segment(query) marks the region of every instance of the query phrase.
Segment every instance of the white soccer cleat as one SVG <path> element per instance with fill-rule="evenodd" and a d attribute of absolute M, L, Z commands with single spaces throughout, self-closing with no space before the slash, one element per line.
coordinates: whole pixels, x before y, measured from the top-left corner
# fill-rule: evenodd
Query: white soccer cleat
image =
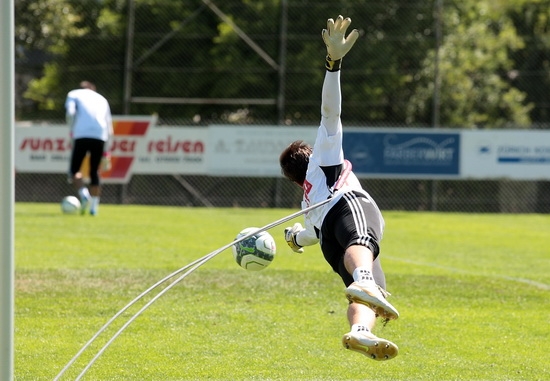
<path fill-rule="evenodd" d="M 344 335 L 342 339 L 342 343 L 345 348 L 365 355 L 370 358 L 377 361 L 383 361 L 393 359 L 398 353 L 398 347 L 393 343 L 387 340 L 378 337 L 368 331 L 362 331 L 360 332 L 350 332 Z"/>
<path fill-rule="evenodd" d="M 393 320 L 399 318 L 399 312 L 386 300 L 385 296 L 386 292 L 383 293 L 381 288 L 380 288 L 375 284 L 371 282 L 353 282 L 346 290 L 346 296 L 350 302 L 353 302 L 363 304 L 371 308 L 379 316 L 385 319 Z"/>

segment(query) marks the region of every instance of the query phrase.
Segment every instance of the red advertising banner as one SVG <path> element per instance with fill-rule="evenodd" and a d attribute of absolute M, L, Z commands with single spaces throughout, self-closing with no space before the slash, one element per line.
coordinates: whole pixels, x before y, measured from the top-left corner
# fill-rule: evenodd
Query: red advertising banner
<path fill-rule="evenodd" d="M 156 116 L 113 116 L 114 135 L 107 150 L 111 153 L 111 169 L 102 172 L 102 180 L 106 183 L 127 183 L 133 174 L 202 174 L 206 172 L 205 163 L 205 152 L 208 133 L 206 128 L 184 127 L 156 127 Z M 17 172 L 52 173 L 66 173 L 69 167 L 71 152 L 71 140 L 68 127 L 63 125 L 27 125 L 17 124 L 15 134 L 15 168 Z"/>

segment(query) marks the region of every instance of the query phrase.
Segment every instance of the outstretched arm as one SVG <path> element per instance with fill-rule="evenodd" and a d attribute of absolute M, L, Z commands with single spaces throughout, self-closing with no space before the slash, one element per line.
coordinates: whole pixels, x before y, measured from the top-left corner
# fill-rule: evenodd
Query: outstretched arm
<path fill-rule="evenodd" d="M 340 115 L 341 113 L 341 100 L 340 77 L 340 71 L 334 72 L 327 71 L 325 75 L 322 91 L 322 99 L 321 110 L 322 120 L 321 124 L 326 128 L 328 136 L 334 136 L 341 127 Z"/>
<path fill-rule="evenodd" d="M 330 19 L 327 20 L 327 29 L 323 29 L 322 36 L 327 48 L 326 65 L 327 72 L 326 72 L 322 90 L 322 103 L 321 107 L 322 123 L 325 127 L 329 136 L 335 135 L 341 127 L 340 121 L 341 105 L 340 72 L 342 58 L 347 54 L 359 36 L 357 29 L 352 30 L 346 38 L 345 34 L 351 22 L 350 18 L 344 18 L 340 15 L 336 20 Z"/>

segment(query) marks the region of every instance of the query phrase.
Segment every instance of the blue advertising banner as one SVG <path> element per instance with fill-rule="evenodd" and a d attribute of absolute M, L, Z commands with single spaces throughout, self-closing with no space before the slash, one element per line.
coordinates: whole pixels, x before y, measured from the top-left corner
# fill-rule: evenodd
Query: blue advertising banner
<path fill-rule="evenodd" d="M 352 131 L 344 131 L 343 140 L 343 147 L 346 158 L 352 162 L 354 172 L 360 177 L 370 176 L 385 177 L 423 177 L 427 175 L 452 178 L 460 176 L 459 170 L 460 133 L 434 132 L 398 132 L 394 130 L 385 132 L 375 132 L 362 130 Z"/>

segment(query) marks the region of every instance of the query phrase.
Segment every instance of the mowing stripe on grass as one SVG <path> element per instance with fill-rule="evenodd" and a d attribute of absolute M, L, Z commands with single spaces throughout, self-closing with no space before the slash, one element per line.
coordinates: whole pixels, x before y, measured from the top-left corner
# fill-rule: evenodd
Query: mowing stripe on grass
<path fill-rule="evenodd" d="M 419 266 L 429 267 L 433 268 L 437 268 L 451 272 L 457 273 L 461 273 L 466 275 L 481 276 L 487 276 L 530 285 L 539 288 L 543 290 L 550 290 L 550 285 L 532 280 L 528 279 L 496 274 L 485 274 L 473 272 L 462 269 L 446 266 L 440 265 L 436 263 L 430 263 L 415 261 L 412 260 L 385 255 L 384 259 L 407 263 Z"/>

